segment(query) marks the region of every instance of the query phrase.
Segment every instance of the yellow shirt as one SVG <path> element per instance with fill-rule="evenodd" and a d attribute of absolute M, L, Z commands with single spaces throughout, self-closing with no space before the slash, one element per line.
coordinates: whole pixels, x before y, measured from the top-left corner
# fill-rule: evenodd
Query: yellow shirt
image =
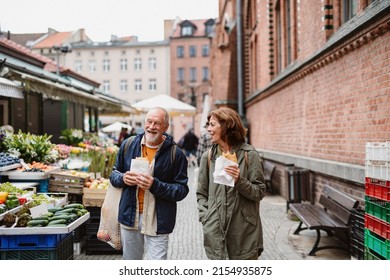
<path fill-rule="evenodd" d="M 157 148 L 153 148 L 147 147 L 145 144 L 142 149 L 142 157 L 146 157 L 150 163 L 152 162 L 157 151 Z M 144 193 L 145 191 L 143 189 L 139 188 L 138 193 L 139 209 L 139 213 L 142 213 L 143 211 L 144 199 Z"/>

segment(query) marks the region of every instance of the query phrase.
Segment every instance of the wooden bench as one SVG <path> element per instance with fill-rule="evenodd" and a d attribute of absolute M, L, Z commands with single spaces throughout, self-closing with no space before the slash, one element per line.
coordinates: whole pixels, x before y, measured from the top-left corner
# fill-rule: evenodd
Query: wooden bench
<path fill-rule="evenodd" d="M 357 207 L 359 202 L 351 197 L 335 189 L 325 185 L 320 196 L 319 203 L 315 205 L 307 203 L 290 203 L 290 210 L 299 218 L 300 224 L 293 234 L 299 234 L 299 232 L 306 229 L 311 230 L 315 230 L 317 234 L 317 237 L 313 247 L 309 254 L 309 255 L 314 256 L 317 251 L 325 249 L 338 249 L 349 250 L 349 243 L 348 241 L 346 246 L 338 245 L 340 246 L 320 246 L 321 234 L 321 230 L 325 231 L 330 236 L 335 232 L 345 235 L 349 241 L 349 227 L 352 210 Z M 307 227 L 303 227 L 304 224 Z"/>
<path fill-rule="evenodd" d="M 266 185 L 267 190 L 271 193 L 273 192 L 272 181 L 273 176 L 275 172 L 276 166 L 269 161 L 265 160 L 264 161 L 264 177 Z"/>

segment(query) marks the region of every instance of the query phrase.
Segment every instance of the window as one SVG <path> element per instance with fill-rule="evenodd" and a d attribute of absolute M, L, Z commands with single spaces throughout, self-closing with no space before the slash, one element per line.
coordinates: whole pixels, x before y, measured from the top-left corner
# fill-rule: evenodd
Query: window
<path fill-rule="evenodd" d="M 177 46 L 176 51 L 177 58 L 183 58 L 184 56 L 184 47 L 182 46 Z"/>
<path fill-rule="evenodd" d="M 110 60 L 108 59 L 103 59 L 103 72 L 109 72 L 110 70 Z"/>
<path fill-rule="evenodd" d="M 358 0 L 342 0 L 342 19 L 343 23 L 347 22 L 349 20 L 357 14 Z"/>
<path fill-rule="evenodd" d="M 140 91 L 142 90 L 142 80 L 140 79 L 136 79 L 135 82 L 135 91 L 139 92 Z"/>
<path fill-rule="evenodd" d="M 150 57 L 148 62 L 149 70 L 156 70 L 157 66 L 156 68 L 156 58 L 154 57 Z"/>
<path fill-rule="evenodd" d="M 208 81 L 209 79 L 209 68 L 207 67 L 202 67 L 202 80 L 204 81 Z"/>
<path fill-rule="evenodd" d="M 150 91 L 152 92 L 157 90 L 157 84 L 156 79 L 149 79 L 149 91 Z"/>
<path fill-rule="evenodd" d="M 80 60 L 76 60 L 75 63 L 75 72 L 80 73 L 82 72 L 82 61 Z"/>
<path fill-rule="evenodd" d="M 136 71 L 140 71 L 142 68 L 142 59 L 140 58 L 135 58 L 134 61 L 134 68 Z"/>
<path fill-rule="evenodd" d="M 126 72 L 127 70 L 127 59 L 120 59 L 120 71 L 122 72 Z"/>
<path fill-rule="evenodd" d="M 285 1 L 285 16 L 286 40 L 286 65 L 288 65 L 290 64 L 292 60 L 291 55 L 291 39 L 292 41 L 291 34 L 291 16 L 290 1 Z"/>
<path fill-rule="evenodd" d="M 189 47 L 189 56 L 192 57 L 196 57 L 196 46 L 192 45 L 190 46 Z"/>
<path fill-rule="evenodd" d="M 177 81 L 180 82 L 184 82 L 184 72 L 185 74 L 184 68 L 178 68 L 177 73 Z"/>
<path fill-rule="evenodd" d="M 181 36 L 192 36 L 193 32 L 193 27 L 191 26 L 183 26 L 181 29 Z"/>
<path fill-rule="evenodd" d="M 209 55 L 209 45 L 203 45 L 202 48 L 202 56 L 204 57 L 208 57 Z"/>
<path fill-rule="evenodd" d="M 95 55 L 94 51 L 91 51 L 90 53 L 90 57 L 91 55 L 92 57 Z"/>
<path fill-rule="evenodd" d="M 120 92 L 122 93 L 126 93 L 128 89 L 127 80 L 120 80 Z"/>
<path fill-rule="evenodd" d="M 190 70 L 190 80 L 191 82 L 195 82 L 197 79 L 197 71 L 196 67 L 191 67 Z"/>
<path fill-rule="evenodd" d="M 102 84 L 102 89 L 104 93 L 109 94 L 110 92 L 110 81 L 108 80 L 104 80 Z"/>
<path fill-rule="evenodd" d="M 206 36 L 208 36 L 213 33 L 213 25 L 211 24 L 207 24 L 206 27 Z"/>
<path fill-rule="evenodd" d="M 90 74 L 91 73 L 95 73 L 96 71 L 96 61 L 94 60 L 89 60 L 88 66 Z"/>

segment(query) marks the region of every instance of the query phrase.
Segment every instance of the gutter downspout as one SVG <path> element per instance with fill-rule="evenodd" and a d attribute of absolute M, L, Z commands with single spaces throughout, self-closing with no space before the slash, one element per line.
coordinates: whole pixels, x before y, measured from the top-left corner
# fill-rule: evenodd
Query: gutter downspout
<path fill-rule="evenodd" d="M 244 121 L 244 125 L 246 125 L 246 119 L 244 114 L 243 91 L 243 68 L 242 63 L 243 65 L 242 58 L 242 32 L 241 11 L 241 0 L 236 0 L 236 19 L 237 27 L 236 25 L 237 31 L 237 76 L 237 83 L 238 87 L 237 91 L 238 95 L 238 113 L 243 121 Z"/>

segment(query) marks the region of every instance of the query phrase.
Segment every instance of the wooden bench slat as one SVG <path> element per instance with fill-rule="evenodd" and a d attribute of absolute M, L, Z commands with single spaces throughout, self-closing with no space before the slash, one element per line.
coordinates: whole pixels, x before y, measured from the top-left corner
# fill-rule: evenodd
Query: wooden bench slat
<path fill-rule="evenodd" d="M 335 189 L 328 186 L 324 186 L 322 193 L 328 197 L 330 197 L 335 201 L 350 211 L 358 206 L 358 201 L 347 195 Z"/>

